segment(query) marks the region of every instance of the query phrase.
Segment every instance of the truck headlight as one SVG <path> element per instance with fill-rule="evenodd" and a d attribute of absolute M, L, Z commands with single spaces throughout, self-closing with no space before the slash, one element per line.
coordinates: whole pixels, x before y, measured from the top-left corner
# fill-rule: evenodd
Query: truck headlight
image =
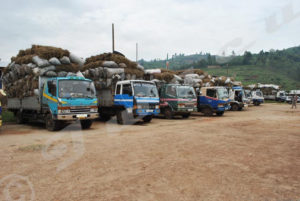
<path fill-rule="evenodd" d="M 178 107 L 181 108 L 185 108 L 185 104 L 178 104 Z"/>
<path fill-rule="evenodd" d="M 98 108 L 91 108 L 90 112 L 98 112 Z"/>
<path fill-rule="evenodd" d="M 161 106 L 157 105 L 156 104 L 155 109 L 159 109 L 160 107 Z"/>
<path fill-rule="evenodd" d="M 218 104 L 218 107 L 224 107 L 224 104 Z"/>

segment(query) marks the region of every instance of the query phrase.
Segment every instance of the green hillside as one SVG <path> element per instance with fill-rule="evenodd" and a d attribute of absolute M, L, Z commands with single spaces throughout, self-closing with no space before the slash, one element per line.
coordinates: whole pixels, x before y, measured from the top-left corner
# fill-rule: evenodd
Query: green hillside
<path fill-rule="evenodd" d="M 296 89 L 300 89 L 300 46 L 299 46 L 281 50 L 272 50 L 268 52 L 261 51 L 257 55 L 246 51 L 244 55 L 238 56 L 232 55 L 227 57 L 215 56 L 208 54 L 198 54 L 186 56 L 182 54 L 173 56 L 169 61 L 169 68 L 172 70 L 181 70 L 193 68 L 197 69 L 201 69 L 212 75 L 225 76 L 230 76 L 235 77 L 237 81 L 241 81 L 245 84 L 263 83 L 276 84 L 287 90 Z M 146 68 L 165 68 L 166 60 L 156 60 L 148 61 L 141 60 L 140 63 Z M 212 65 L 216 65 L 220 67 L 212 69 L 207 67 Z"/>

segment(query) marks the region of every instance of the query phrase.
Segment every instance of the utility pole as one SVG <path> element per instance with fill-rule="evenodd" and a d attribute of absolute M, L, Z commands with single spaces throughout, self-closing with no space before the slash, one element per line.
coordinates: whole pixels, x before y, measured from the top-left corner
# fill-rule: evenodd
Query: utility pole
<path fill-rule="evenodd" d="M 136 43 L 136 63 L 138 63 L 138 43 Z"/>
<path fill-rule="evenodd" d="M 115 46 L 114 33 L 114 23 L 112 23 L 112 54 L 115 50 Z"/>
<path fill-rule="evenodd" d="M 167 54 L 166 65 L 166 69 L 169 69 L 169 65 L 168 56 L 168 52 Z"/>

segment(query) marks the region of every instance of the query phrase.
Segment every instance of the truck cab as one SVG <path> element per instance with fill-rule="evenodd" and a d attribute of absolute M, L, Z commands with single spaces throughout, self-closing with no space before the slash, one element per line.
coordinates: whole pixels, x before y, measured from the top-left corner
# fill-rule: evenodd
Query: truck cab
<path fill-rule="evenodd" d="M 229 94 L 231 110 L 233 111 L 237 111 L 237 110 L 241 111 L 244 108 L 248 107 L 248 105 L 250 102 L 250 100 L 246 98 L 245 93 L 243 88 L 239 86 L 235 86 L 230 89 L 227 90 L 229 90 Z"/>
<path fill-rule="evenodd" d="M 199 92 L 198 97 L 198 102 L 197 107 L 198 105 L 198 111 L 204 113 L 205 116 L 212 116 L 214 112 L 218 116 L 222 116 L 226 110 L 230 109 L 228 92 L 225 87 L 202 87 Z"/>
<path fill-rule="evenodd" d="M 163 84 L 159 89 L 161 115 L 162 113 L 165 117 L 165 118 L 169 119 L 174 118 L 172 117 L 176 115 L 180 115 L 184 118 L 188 118 L 190 116 L 191 112 L 197 111 L 197 100 L 195 92 L 193 87 L 184 85 L 176 84 Z"/>
<path fill-rule="evenodd" d="M 128 123 L 130 119 L 142 119 L 146 122 L 150 122 L 153 116 L 160 114 L 159 101 L 159 97 L 157 88 L 154 82 L 149 81 L 137 80 L 126 80 L 124 81 L 119 81 L 116 83 L 115 92 L 113 99 L 113 107 L 116 112 L 117 116 L 117 122 L 120 124 L 124 124 Z"/>
<path fill-rule="evenodd" d="M 27 121 L 44 121 L 47 129 L 51 131 L 59 130 L 69 123 L 80 120 L 82 129 L 90 128 L 92 124 L 92 119 L 98 118 L 98 108 L 95 88 L 93 83 L 91 80 L 80 77 L 55 77 L 51 78 L 43 77 L 39 77 L 39 89 L 35 90 L 33 95 L 29 97 L 17 98 L 8 98 L 8 109 L 14 112 L 18 123 L 23 123 Z"/>
<path fill-rule="evenodd" d="M 251 100 L 250 98 L 251 103 L 252 103 L 256 106 L 258 106 L 264 102 L 264 99 L 262 91 L 261 92 L 258 88 L 257 90 L 252 90 L 251 93 Z"/>
<path fill-rule="evenodd" d="M 276 95 L 276 101 L 283 102 L 285 102 L 288 95 L 287 92 L 283 91 L 278 91 Z"/>

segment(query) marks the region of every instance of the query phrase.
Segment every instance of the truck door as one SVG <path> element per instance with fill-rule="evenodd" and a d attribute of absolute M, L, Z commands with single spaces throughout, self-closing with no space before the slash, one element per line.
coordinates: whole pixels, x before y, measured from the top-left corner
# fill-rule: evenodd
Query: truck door
<path fill-rule="evenodd" d="M 56 115 L 57 113 L 57 102 L 58 104 L 57 95 L 57 85 L 56 80 L 49 80 L 51 81 L 47 81 L 47 83 L 44 88 L 43 93 L 43 103 L 47 105 L 53 115 Z"/>
<path fill-rule="evenodd" d="M 133 106 L 133 94 L 132 87 L 130 83 L 125 83 L 127 84 L 118 84 L 116 88 L 116 92 L 114 100 L 115 105 L 120 105 L 125 107 L 126 108 L 132 108 Z"/>

